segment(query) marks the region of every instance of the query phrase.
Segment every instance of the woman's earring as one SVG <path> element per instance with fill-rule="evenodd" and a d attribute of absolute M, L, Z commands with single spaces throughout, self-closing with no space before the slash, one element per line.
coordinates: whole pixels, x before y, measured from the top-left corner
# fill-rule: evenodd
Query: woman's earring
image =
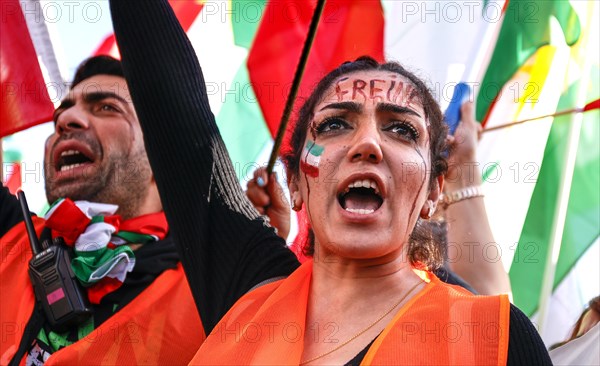
<path fill-rule="evenodd" d="M 431 219 L 435 211 L 434 207 L 433 206 L 433 202 L 430 200 L 428 200 L 426 204 L 421 211 L 421 218 L 427 220 Z M 426 211 L 423 210 L 427 209 L 426 210 Z"/>
<path fill-rule="evenodd" d="M 297 212 L 301 210 L 301 205 L 298 205 L 297 202 L 294 201 L 293 204 L 292 209 Z"/>
<path fill-rule="evenodd" d="M 292 195 L 291 199 L 292 203 L 292 209 L 297 212 L 301 210 L 302 206 L 301 200 L 299 198 L 297 192 L 294 192 Z"/>

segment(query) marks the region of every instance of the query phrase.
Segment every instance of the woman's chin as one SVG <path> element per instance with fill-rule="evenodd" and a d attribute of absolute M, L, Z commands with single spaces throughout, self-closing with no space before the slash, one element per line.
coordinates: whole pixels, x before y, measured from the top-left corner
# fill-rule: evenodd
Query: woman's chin
<path fill-rule="evenodd" d="M 373 234 L 369 235 L 365 234 L 363 238 L 362 235 L 353 235 L 349 237 L 343 235 L 334 242 L 329 242 L 324 245 L 316 245 L 314 259 L 318 259 L 331 261 L 336 260 L 377 260 L 385 258 L 387 262 L 392 257 L 398 257 L 402 251 L 403 247 L 389 241 L 381 242 L 373 239 Z"/>

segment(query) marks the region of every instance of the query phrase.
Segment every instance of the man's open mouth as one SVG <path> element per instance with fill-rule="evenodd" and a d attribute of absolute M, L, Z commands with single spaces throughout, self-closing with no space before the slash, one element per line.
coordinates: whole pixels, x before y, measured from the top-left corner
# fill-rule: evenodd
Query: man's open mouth
<path fill-rule="evenodd" d="M 74 149 L 68 149 L 61 152 L 56 160 L 55 167 L 56 171 L 65 172 L 86 164 L 90 164 L 94 162 L 93 158 L 87 153 Z"/>
<path fill-rule="evenodd" d="M 380 190 L 376 181 L 366 178 L 368 179 L 358 179 L 350 183 L 338 196 L 338 201 L 342 208 L 348 212 L 366 215 L 374 212 L 381 207 L 383 203 L 383 199 L 380 194 Z"/>

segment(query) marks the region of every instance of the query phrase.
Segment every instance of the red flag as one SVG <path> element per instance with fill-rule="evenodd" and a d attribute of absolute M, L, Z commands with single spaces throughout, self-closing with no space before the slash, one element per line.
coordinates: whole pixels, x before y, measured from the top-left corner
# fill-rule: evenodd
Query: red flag
<path fill-rule="evenodd" d="M 316 5 L 316 1 L 294 0 L 269 2 L 249 55 L 247 63 L 251 81 L 253 85 L 266 122 L 272 135 L 276 134 L 293 78 L 308 31 L 310 21 Z M 313 88 L 322 77 L 345 61 L 353 60 L 362 55 L 369 55 L 380 61 L 384 60 L 383 44 L 384 34 L 384 20 L 383 11 L 379 2 L 352 1 L 327 1 L 310 54 L 302 81 L 295 107 L 299 106 L 304 99 L 308 97 Z"/>
<path fill-rule="evenodd" d="M 585 106 L 583 111 L 587 111 L 596 109 L 600 109 L 600 99 L 593 100 L 595 101 L 590 102 Z"/>
<path fill-rule="evenodd" d="M 4 182 L 4 186 L 8 188 L 9 192 L 15 196 L 17 191 L 21 186 L 21 166 L 19 162 L 9 163 L 7 170 L 6 168 L 5 173 L 8 173 L 6 177 L 5 176 L 6 181 Z"/>
<path fill-rule="evenodd" d="M 18 0 L 2 0 L 2 18 L 0 26 L 0 76 L 1 80 L 0 125 L 0 137 L 8 135 L 41 123 L 51 121 L 54 107 L 50 99 L 33 44 Z"/>
<path fill-rule="evenodd" d="M 183 29 L 187 32 L 203 8 L 204 2 L 199 0 L 195 1 L 184 1 L 168 0 L 175 13 Z M 114 34 L 110 34 L 105 39 L 94 53 L 94 55 L 108 55 L 120 59 L 120 55 L 117 46 Z"/>

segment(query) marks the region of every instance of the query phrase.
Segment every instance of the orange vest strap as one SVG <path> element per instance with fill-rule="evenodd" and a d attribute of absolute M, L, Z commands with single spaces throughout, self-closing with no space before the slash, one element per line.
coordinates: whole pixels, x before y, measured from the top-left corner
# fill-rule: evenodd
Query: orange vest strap
<path fill-rule="evenodd" d="M 505 365 L 508 348 L 508 327 L 509 319 L 506 315 L 510 305 L 506 296 L 474 296 L 461 288 L 445 284 L 431 274 L 431 282 L 422 291 L 403 307 L 375 341 L 363 359 L 362 365 L 375 364 L 400 364 L 404 365 L 421 364 L 425 358 L 428 364 L 462 364 L 467 365 L 492 364 Z"/>
<path fill-rule="evenodd" d="M 487 297 L 475 296 L 460 288 L 444 284 L 432 274 L 426 273 L 427 285 L 398 311 L 394 319 L 376 340 L 363 360 L 363 364 L 493 364 L 505 362 L 508 342 L 508 302 L 505 296 L 495 296 Z M 214 329 L 193 359 L 192 364 L 219 364 L 223 365 L 246 364 L 299 364 L 303 353 L 305 324 L 312 271 L 312 261 L 307 261 L 287 279 L 263 286 L 247 294 L 239 300 Z"/>

